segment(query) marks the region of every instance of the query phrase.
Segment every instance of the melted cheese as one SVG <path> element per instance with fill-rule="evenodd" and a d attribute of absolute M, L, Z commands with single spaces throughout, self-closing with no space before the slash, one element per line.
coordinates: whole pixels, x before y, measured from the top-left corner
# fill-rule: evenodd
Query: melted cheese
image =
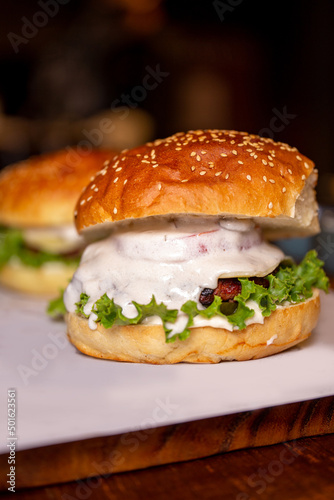
<path fill-rule="evenodd" d="M 74 313 L 81 293 L 86 293 L 90 298 L 83 311 L 90 316 L 89 325 L 93 330 L 95 316 L 91 311 L 93 304 L 105 293 L 123 308 L 123 313 L 129 317 L 134 317 L 137 313 L 131 301 L 147 305 L 153 294 L 158 303 L 162 302 L 170 309 L 180 309 L 183 303 L 189 300 L 198 301 L 202 288 L 215 288 L 219 277 L 265 276 L 278 266 L 284 255 L 279 249 L 263 241 L 259 230 L 252 221 L 196 218 L 180 218 L 173 221 L 165 222 L 158 221 L 145 224 L 134 224 L 130 227 L 118 229 L 108 239 L 89 245 L 84 252 L 80 265 L 65 292 L 64 299 L 67 310 Z M 194 326 L 207 325 L 232 329 L 231 325 L 223 318 L 215 318 L 208 320 L 197 317 Z M 250 322 L 263 322 L 262 314 L 256 308 L 256 313 Z M 181 314 L 178 322 L 184 321 Z"/>

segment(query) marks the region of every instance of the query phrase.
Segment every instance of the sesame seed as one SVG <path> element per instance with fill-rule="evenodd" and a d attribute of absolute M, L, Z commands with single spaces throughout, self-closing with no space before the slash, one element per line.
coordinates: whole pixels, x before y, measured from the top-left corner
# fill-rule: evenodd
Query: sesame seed
<path fill-rule="evenodd" d="M 268 206 L 269 209 L 272 209 L 273 208 L 273 204 L 271 201 Z"/>
<path fill-rule="evenodd" d="M 275 183 L 275 180 L 273 179 L 269 179 L 269 182 L 273 184 Z"/>
<path fill-rule="evenodd" d="M 96 185 L 97 184 L 93 184 L 91 187 L 91 189 L 94 189 Z"/>
<path fill-rule="evenodd" d="M 232 154 L 236 155 L 239 153 L 235 150 L 232 150 Z"/>
<path fill-rule="evenodd" d="M 85 204 L 86 200 L 84 199 L 80 201 L 80 204 L 81 206 Z"/>
<path fill-rule="evenodd" d="M 128 179 L 125 179 L 123 185 L 125 185 L 128 181 Z"/>
<path fill-rule="evenodd" d="M 291 176 L 292 174 L 292 170 L 290 169 L 288 169 L 288 172 Z"/>
<path fill-rule="evenodd" d="M 196 152 L 192 151 L 194 152 L 191 152 L 190 156 L 192 156 L 190 157 L 196 156 Z"/>
<path fill-rule="evenodd" d="M 205 151 L 201 151 L 201 154 L 206 154 L 208 152 Z"/>
<path fill-rule="evenodd" d="M 107 171 L 106 170 L 102 170 L 101 173 L 101 175 L 104 175 L 102 176 L 106 175 Z"/>
<path fill-rule="evenodd" d="M 283 187 L 282 190 L 283 193 L 287 192 L 286 191 L 286 187 Z"/>
<path fill-rule="evenodd" d="M 150 161 L 146 160 L 141 160 L 142 163 L 146 163 L 150 164 Z"/>
<path fill-rule="evenodd" d="M 244 163 L 240 160 L 238 160 L 238 164 L 242 165 Z"/>
<path fill-rule="evenodd" d="M 87 202 L 91 200 L 93 197 L 94 196 L 90 196 L 87 198 Z"/>
<path fill-rule="evenodd" d="M 180 147 L 175 148 L 176 151 L 180 151 L 183 149 Z"/>
<path fill-rule="evenodd" d="M 157 168 L 158 166 L 158 164 L 154 164 L 153 163 L 152 168 Z"/>
<path fill-rule="evenodd" d="M 273 162 L 269 162 L 269 166 L 272 167 L 274 167 L 274 163 Z"/>
<path fill-rule="evenodd" d="M 246 151 L 251 153 L 252 151 L 252 149 L 246 149 Z"/>
<path fill-rule="evenodd" d="M 206 173 L 206 171 L 202 171 L 201 170 L 200 175 L 205 175 Z"/>
<path fill-rule="evenodd" d="M 302 161 L 302 158 L 298 155 L 296 155 L 296 159 L 300 161 Z"/>
<path fill-rule="evenodd" d="M 217 173 L 216 171 L 215 176 L 219 176 L 223 173 L 220 171 L 218 172 Z"/>
<path fill-rule="evenodd" d="M 110 163 L 109 159 L 108 161 L 107 159 L 103 164 L 103 166 L 108 166 Z"/>
<path fill-rule="evenodd" d="M 94 180 L 95 176 L 93 176 L 90 178 L 90 182 Z"/>
<path fill-rule="evenodd" d="M 196 158 L 197 161 L 201 161 L 201 159 L 200 155 L 197 155 Z"/>
<path fill-rule="evenodd" d="M 246 177 L 250 182 L 252 179 L 251 175 L 247 175 Z"/>
<path fill-rule="evenodd" d="M 306 162 L 304 162 L 304 165 L 307 170 L 309 167 L 310 167 L 308 163 Z"/>
<path fill-rule="evenodd" d="M 114 207 L 113 212 L 115 214 L 117 214 L 117 209 L 118 208 Z"/>
<path fill-rule="evenodd" d="M 267 181 L 267 177 L 265 176 L 263 176 L 263 179 L 266 183 Z"/>
<path fill-rule="evenodd" d="M 305 178 L 307 177 L 303 174 L 301 178 L 303 180 L 307 179 Z"/>
<path fill-rule="evenodd" d="M 159 182 L 158 187 L 159 192 L 160 191 L 162 187 L 162 186 Z"/>
<path fill-rule="evenodd" d="M 254 159 L 257 159 L 258 157 L 258 155 L 254 154 Z"/>
<path fill-rule="evenodd" d="M 116 177 L 113 182 L 116 183 L 118 181 L 118 177 Z"/>
<path fill-rule="evenodd" d="M 191 166 L 191 170 L 194 171 L 195 171 L 195 166 Z"/>
<path fill-rule="evenodd" d="M 119 167 L 114 171 L 118 172 L 122 170 L 122 167 Z"/>
<path fill-rule="evenodd" d="M 99 188 L 97 186 L 94 190 L 94 192 L 98 192 L 99 190 Z"/>
<path fill-rule="evenodd" d="M 269 164 L 268 163 L 266 160 L 262 159 L 262 163 L 265 165 Z"/>
<path fill-rule="evenodd" d="M 226 157 L 229 156 L 225 153 L 221 153 L 220 156 L 222 157 Z"/>
<path fill-rule="evenodd" d="M 181 180 L 182 183 L 188 182 L 188 179 L 183 179 L 185 180 Z"/>
<path fill-rule="evenodd" d="M 268 155 L 268 159 L 272 161 L 273 160 L 272 156 Z"/>
<path fill-rule="evenodd" d="M 226 181 L 229 177 L 229 174 L 227 173 L 225 176 Z"/>

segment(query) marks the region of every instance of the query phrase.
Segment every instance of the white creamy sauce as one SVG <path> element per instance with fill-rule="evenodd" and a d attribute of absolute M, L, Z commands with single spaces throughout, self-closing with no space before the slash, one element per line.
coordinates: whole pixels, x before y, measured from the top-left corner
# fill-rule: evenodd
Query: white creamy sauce
<path fill-rule="evenodd" d="M 266 342 L 267 346 L 268 346 L 272 344 L 273 344 L 274 340 L 278 338 L 278 336 L 279 335 L 275 334 Z"/>
<path fill-rule="evenodd" d="M 188 217 L 166 222 L 156 221 L 144 224 L 140 223 L 118 229 L 108 239 L 89 245 L 84 252 L 80 265 L 65 292 L 64 299 L 67 310 L 74 313 L 81 293 L 86 293 L 90 298 L 84 309 L 85 314 L 90 315 L 93 304 L 105 293 L 123 308 L 123 313 L 130 318 L 138 314 L 131 301 L 148 304 L 153 294 L 158 303 L 162 302 L 170 309 L 178 309 L 188 300 L 198 301 L 202 288 L 215 288 L 219 277 L 237 277 L 264 276 L 276 268 L 284 256 L 281 250 L 263 241 L 259 230 L 251 220 L 210 219 L 197 217 Z M 221 327 L 232 330 L 232 326 L 225 318 L 215 317 L 209 320 L 196 316 L 194 326 L 207 326 Z M 249 319 L 247 325 L 256 322 L 263 323 L 263 317 L 255 303 L 250 307 L 255 310 L 254 317 Z M 173 325 L 173 332 L 179 331 L 187 316 L 180 314 L 177 320 L 177 325 Z M 94 321 L 95 317 L 91 315 L 89 322 L 91 328 L 95 326 Z M 148 324 L 156 320 L 153 318 L 144 322 Z"/>
<path fill-rule="evenodd" d="M 238 327 L 232 325 L 226 317 L 218 316 L 218 315 L 208 319 L 198 315 L 194 317 L 194 323 L 190 328 L 210 326 L 214 328 L 221 328 L 230 331 L 238 330 Z M 246 302 L 247 307 L 254 310 L 254 314 L 253 317 L 247 319 L 245 322 L 247 326 L 254 323 L 264 324 L 264 317 L 258 305 L 255 301 L 250 300 Z M 170 337 L 181 331 L 183 331 L 186 326 L 189 317 L 184 313 L 180 312 L 175 323 L 168 323 L 167 326 L 172 330 L 168 337 Z M 143 324 L 157 325 L 162 323 L 161 319 L 157 316 L 146 318 Z"/>
<path fill-rule="evenodd" d="M 42 228 L 28 228 L 23 230 L 23 237 L 25 242 L 29 245 L 40 250 L 47 251 L 54 253 L 64 253 L 76 250 L 84 246 L 84 239 L 80 236 L 78 234 L 74 225 L 67 225 Z"/>

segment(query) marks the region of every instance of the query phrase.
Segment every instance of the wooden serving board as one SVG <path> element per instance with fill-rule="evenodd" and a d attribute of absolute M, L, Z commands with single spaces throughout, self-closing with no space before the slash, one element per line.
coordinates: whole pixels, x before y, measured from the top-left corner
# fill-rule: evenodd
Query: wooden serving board
<path fill-rule="evenodd" d="M 334 396 L 296 403 L 173 425 L 171 425 L 111 436 L 101 437 L 21 451 L 17 451 L 16 459 L 16 488 L 34 487 L 73 481 L 89 477 L 148 468 L 154 466 L 192 460 L 239 449 L 275 444 L 304 437 L 334 433 Z M 6 482 L 8 470 L 7 455 L 0 455 L 0 491 L 7 490 Z"/>

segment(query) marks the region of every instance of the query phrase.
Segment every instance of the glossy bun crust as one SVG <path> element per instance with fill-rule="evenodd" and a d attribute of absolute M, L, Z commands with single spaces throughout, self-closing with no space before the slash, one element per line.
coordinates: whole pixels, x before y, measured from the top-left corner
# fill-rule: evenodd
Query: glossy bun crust
<path fill-rule="evenodd" d="M 19 228 L 51 226 L 73 224 L 73 216 L 74 208 L 82 190 L 92 177 L 100 168 L 104 161 L 114 157 L 115 151 L 94 150 L 90 152 L 82 151 L 73 147 L 68 150 L 63 150 L 47 154 L 32 157 L 27 160 L 8 166 L 0 173 L 0 224 Z"/>
<path fill-rule="evenodd" d="M 219 215 L 223 216 L 252 217 L 261 224 L 279 227 L 281 235 L 292 226 L 294 235 L 312 234 L 318 231 L 314 186 L 316 182 L 314 163 L 294 148 L 282 143 L 241 132 L 218 130 L 199 130 L 182 133 L 123 152 L 102 167 L 80 197 L 76 210 L 76 224 L 79 231 L 111 223 L 144 217 L 177 214 Z"/>
<path fill-rule="evenodd" d="M 137 325 L 123 326 L 117 326 L 107 330 L 99 324 L 96 330 L 90 330 L 88 320 L 73 313 L 68 313 L 66 318 L 69 340 L 82 352 L 90 356 L 119 361 L 135 362 L 157 364 L 172 364 L 181 362 L 200 363 L 217 363 L 224 360 L 246 360 L 260 358 L 283 351 L 308 338 L 316 324 L 320 310 L 319 290 L 314 290 L 313 297 L 302 303 L 277 309 L 268 317 L 264 319 L 264 324 L 251 324 L 244 330 L 231 332 L 224 329 L 208 327 L 193 328 L 188 339 L 166 344 L 164 331 L 162 326 Z"/>

